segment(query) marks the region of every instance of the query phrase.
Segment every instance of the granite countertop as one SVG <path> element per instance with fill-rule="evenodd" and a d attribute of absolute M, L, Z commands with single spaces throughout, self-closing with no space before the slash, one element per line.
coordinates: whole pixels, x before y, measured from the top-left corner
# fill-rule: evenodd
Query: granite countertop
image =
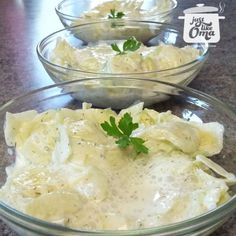
<path fill-rule="evenodd" d="M 38 42 L 44 37 L 52 32 L 62 28 L 62 25 L 56 15 L 54 8 L 58 1 L 52 0 L 42 0 L 38 1 L 26 0 L 0 0 L 0 7 L 1 12 L 0 17 L 0 105 L 14 97 L 33 89 L 52 84 L 51 80 L 38 60 L 35 49 Z M 205 92 L 218 98 L 236 110 L 236 13 L 236 1 L 230 0 L 225 0 L 225 9 L 223 15 L 227 18 L 220 21 L 221 39 L 219 43 L 215 47 L 210 49 L 210 55 L 207 62 L 195 80 L 189 86 Z M 183 15 L 183 10 L 189 7 L 193 7 L 198 3 L 203 2 L 207 5 L 217 7 L 220 1 L 208 0 L 203 1 L 187 0 L 178 0 L 179 4 L 174 17 L 174 23 L 182 27 L 184 21 L 176 19 L 178 15 Z M 236 236 L 236 213 L 223 226 L 210 236 Z M 17 234 L 13 232 L 0 220 L 0 235 L 5 236 L 16 236 Z"/>

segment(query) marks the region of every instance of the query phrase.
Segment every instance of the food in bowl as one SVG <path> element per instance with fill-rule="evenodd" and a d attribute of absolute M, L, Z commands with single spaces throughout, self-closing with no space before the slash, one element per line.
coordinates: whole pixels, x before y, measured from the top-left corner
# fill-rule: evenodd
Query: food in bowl
<path fill-rule="evenodd" d="M 176 7 L 178 3 L 174 0 L 160 0 L 156 1 L 142 0 L 111 0 L 99 1 L 87 0 L 83 1 L 69 0 L 64 0 L 56 6 L 56 12 L 62 22 L 66 27 L 71 26 L 108 19 L 125 19 L 146 20 L 162 22 L 170 22 L 172 12 Z"/>
<path fill-rule="evenodd" d="M 117 91 L 117 81 L 103 80 L 99 80 L 94 83 L 89 81 L 78 87 L 77 92 L 73 96 L 77 99 L 81 100 L 85 99 L 96 106 L 103 107 L 109 106 L 114 109 L 120 109 L 125 106 L 131 105 L 134 99 L 144 101 L 149 104 L 157 100 L 162 101 L 169 98 L 165 95 L 155 94 L 151 91 L 143 93 L 139 90 L 143 85 L 141 81 L 137 84 L 137 82 L 127 84 L 121 76 L 124 75 L 131 75 L 145 79 L 152 77 L 156 78 L 160 80 L 168 81 L 179 84 L 180 83 L 187 84 L 191 75 L 195 72 L 192 69 L 198 60 L 202 60 L 202 51 L 192 46 L 177 47 L 171 44 L 165 44 L 161 41 L 158 45 L 146 46 L 132 36 L 125 40 L 99 41 L 95 43 L 91 43 L 81 47 L 77 47 L 60 37 L 56 39 L 56 44 L 47 56 L 49 57 L 49 61 L 58 67 L 63 68 L 62 73 L 54 80 L 59 82 L 77 79 L 82 76 L 103 75 L 103 76 L 116 75 L 118 80 L 123 80 L 123 86 L 122 84 Z M 179 71 L 184 71 L 184 73 L 179 73 Z M 54 69 L 52 73 L 56 73 Z"/>
<path fill-rule="evenodd" d="M 126 40 L 122 40 L 115 43 L 102 42 L 102 41 L 95 44 L 91 44 L 82 48 L 77 48 L 72 46 L 65 40 L 61 38 L 58 38 L 55 48 L 51 51 L 50 59 L 53 63 L 61 66 L 76 69 L 83 71 L 118 74 L 125 73 L 140 73 L 164 70 L 178 67 L 196 60 L 200 57 L 200 51 L 194 47 L 186 46 L 181 48 L 161 43 L 159 45 L 148 47 L 136 40 L 136 37 L 130 37 Z M 69 77 L 65 79 L 71 79 Z"/>
<path fill-rule="evenodd" d="M 72 25 L 76 25 L 86 23 L 93 21 L 95 21 L 98 19 L 122 19 L 120 18 L 127 19 L 125 18 L 132 19 L 146 19 L 151 16 L 149 15 L 157 15 L 158 13 L 165 12 L 169 11 L 173 6 L 173 1 L 167 0 L 162 0 L 156 1 L 156 5 L 155 5 L 151 8 L 145 10 L 141 7 L 144 5 L 144 0 L 112 0 L 110 1 L 105 1 L 93 7 L 89 10 L 81 14 L 80 19 L 76 20 Z M 158 17 L 156 19 L 158 22 Z"/>
<path fill-rule="evenodd" d="M 16 209 L 32 216 L 51 222 L 75 228 L 98 230 L 105 229 L 124 230 L 159 226 L 187 220 L 211 210 L 224 203 L 230 198 L 229 191 L 229 186 L 236 183 L 235 175 L 228 172 L 209 158 L 220 153 L 223 147 L 223 138 L 224 126 L 217 122 L 204 123 L 200 120 L 192 121 L 184 120 L 174 115 L 170 111 L 160 112 L 150 109 L 143 108 L 143 103 L 136 104 L 117 113 L 110 109 L 99 109 L 91 108 L 90 104 L 84 103 L 82 109 L 73 110 L 65 108 L 48 110 L 41 113 L 31 110 L 20 113 L 7 113 L 4 132 L 7 145 L 15 149 L 16 157 L 15 164 L 6 168 L 7 180 L 0 192 L 0 197 L 2 201 Z"/>
<path fill-rule="evenodd" d="M 76 59 L 70 58 L 70 54 L 74 55 L 74 48 L 84 51 L 87 48 L 94 47 L 94 45 L 98 45 L 102 42 L 109 45 L 114 44 L 118 44 L 125 41 L 131 37 L 135 37 L 137 41 L 141 41 L 141 48 L 151 48 L 168 45 L 168 49 L 183 48 L 189 48 L 182 38 L 182 34 L 178 31 L 165 24 L 154 22 L 128 21 L 122 21 L 119 27 L 112 27 L 112 22 L 108 21 L 93 23 L 67 28 L 53 33 L 42 40 L 37 47 L 37 51 L 39 58 L 49 75 L 55 83 L 71 80 L 76 80 L 86 78 L 117 77 L 117 81 L 113 80 L 108 89 L 103 91 L 108 94 L 111 89 L 115 89 L 118 80 L 125 80 L 124 78 L 130 77 L 135 78 L 160 80 L 176 84 L 188 85 L 200 71 L 208 56 L 208 44 L 204 43 L 190 45 L 192 50 L 199 53 L 195 60 L 177 67 L 172 67 L 168 69 L 160 70 L 154 70 L 131 73 L 124 73 L 93 72 L 90 68 L 82 70 L 71 66 L 66 66 L 66 63 L 52 57 L 58 42 L 58 38 L 62 39 L 62 41 L 57 48 L 60 54 L 60 46 L 63 51 L 65 59 L 71 61 Z M 97 28 L 102 28 L 106 29 L 106 33 L 97 35 Z M 148 37 L 144 35 L 145 29 L 148 29 L 149 32 L 152 32 Z M 127 57 L 127 55 L 133 55 L 128 53 L 124 55 L 119 55 L 115 58 Z M 80 94 L 88 94 L 87 90 L 83 91 L 80 91 Z M 130 93 L 126 96 L 126 100 L 134 94 Z M 82 62 L 86 58 L 80 57 L 80 61 Z M 119 54 L 117 52 L 113 51 L 113 55 Z M 168 63 L 168 68 L 171 64 L 171 59 Z M 119 94 L 124 98 L 124 92 Z M 172 59 L 180 64 L 176 58 Z M 140 87 L 144 86 L 140 80 Z M 95 105 L 96 99 L 95 101 L 89 101 Z M 102 57 L 100 61 L 104 61 L 104 57 Z M 123 62 L 118 66 L 123 66 Z M 65 64 L 65 66 L 60 65 L 60 63 Z M 84 39 L 88 37 L 88 41 Z"/>
<path fill-rule="evenodd" d="M 102 78 L 84 79 L 57 84 L 42 88 L 23 95 L 4 104 L 0 109 L 0 138 L 0 154 L 1 158 L 0 173 L 0 182 L 2 187 L 6 181 L 7 175 L 5 168 L 10 165 L 14 166 L 15 158 L 14 147 L 7 147 L 5 140 L 3 127 L 5 122 L 6 112 L 14 114 L 31 110 L 35 110 L 40 113 L 51 109 L 56 110 L 67 108 L 74 110 L 81 109 L 81 102 L 88 102 L 86 98 L 80 102 L 74 98 L 73 94 L 77 92 L 77 88 L 90 81 L 95 83 L 100 81 L 102 86 L 109 81 L 115 81 L 117 86 L 113 88 L 119 92 L 124 83 L 129 84 L 141 83 L 143 86 L 139 88 L 140 94 L 150 95 L 150 99 L 156 100 L 155 96 L 153 97 L 150 91 L 156 94 L 164 95 L 168 95 L 169 99 L 163 102 L 153 101 L 151 106 L 144 104 L 145 107 L 161 112 L 165 112 L 170 109 L 173 114 L 185 120 L 189 120 L 193 122 L 202 122 L 206 123 L 216 121 L 224 126 L 224 143 L 223 148 L 219 154 L 210 157 L 211 160 L 215 162 L 229 172 L 235 173 L 235 164 L 236 150 L 235 139 L 236 131 L 235 127 L 236 121 L 236 116 L 234 112 L 224 104 L 208 95 L 190 88 L 154 80 L 144 80 L 136 78 L 127 78 L 117 80 L 117 76 L 108 78 Z M 113 235 L 131 236 L 146 235 L 161 235 L 165 234 L 169 236 L 175 235 L 182 236 L 187 234 L 199 236 L 208 235 L 223 224 L 235 211 L 236 203 L 236 185 L 231 185 L 229 189 L 230 199 L 216 208 L 203 214 L 197 216 L 186 221 L 182 221 L 178 223 L 161 226 L 137 229 L 135 230 L 89 230 L 77 228 L 72 228 L 48 221 L 44 221 L 21 212 L 0 200 L 0 216 L 11 228 L 20 235 L 28 236 L 49 235 L 104 235 L 108 236 Z M 108 103 L 109 97 L 103 94 L 105 104 L 109 107 Z M 137 121 L 133 120 L 134 124 Z M 98 90 L 103 88 L 101 86 Z M 136 98 L 132 101 L 135 102 Z"/>

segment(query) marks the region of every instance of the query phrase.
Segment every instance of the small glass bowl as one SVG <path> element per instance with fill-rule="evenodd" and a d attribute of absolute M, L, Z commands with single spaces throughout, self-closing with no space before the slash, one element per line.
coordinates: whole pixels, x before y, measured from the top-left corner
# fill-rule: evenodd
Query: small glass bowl
<path fill-rule="evenodd" d="M 102 89 L 102 86 L 108 82 L 116 81 L 117 85 L 115 88 L 117 95 L 124 87 L 123 81 L 135 85 L 140 92 L 140 96 L 133 99 L 134 103 L 137 99 L 142 101 L 142 94 L 150 94 L 149 100 L 152 100 L 152 105 L 146 107 L 154 109 L 160 112 L 171 110 L 172 113 L 186 120 L 191 120 L 200 119 L 204 122 L 218 121 L 225 127 L 223 149 L 220 154 L 213 157 L 214 161 L 230 172 L 235 172 L 236 168 L 236 114 L 220 101 L 208 95 L 193 89 L 159 81 L 151 80 L 143 80 L 135 78 L 129 78 L 119 80 L 115 77 L 110 77 L 106 78 L 82 79 L 80 80 L 67 82 L 42 88 L 21 96 L 10 101 L 0 107 L 0 179 L 1 187 L 6 179 L 6 175 L 5 168 L 15 162 L 14 157 L 8 152 L 8 148 L 4 140 L 4 122 L 6 112 L 17 113 L 32 109 L 36 110 L 40 112 L 50 109 L 68 108 L 73 109 L 80 109 L 82 102 L 89 102 L 89 97 L 78 100 L 74 99 L 74 94 L 78 93 L 78 88 L 88 83 L 97 83 L 103 81 L 97 89 Z M 55 224 L 40 220 L 22 213 L 0 201 L 0 215 L 4 221 L 18 233 L 23 236 L 55 235 L 56 236 L 81 236 L 85 235 L 116 236 L 152 235 L 161 236 L 205 236 L 211 233 L 225 222 L 236 209 L 236 186 L 230 188 L 231 197 L 227 202 L 213 210 L 188 220 L 173 224 L 160 227 L 155 227 L 135 230 L 91 231 L 80 229 L 74 229 L 65 227 Z M 168 100 L 161 102 L 152 94 L 163 96 L 167 96 Z M 106 100 L 104 100 L 104 106 L 106 106 Z M 93 93 L 91 93 L 90 98 L 93 97 Z M 145 86 L 140 86 L 140 82 Z"/>
<path fill-rule="evenodd" d="M 117 40 L 125 40 L 132 36 L 136 37 L 137 40 L 141 41 L 144 45 L 151 46 L 155 46 L 161 44 L 161 43 L 168 44 L 178 47 L 183 47 L 187 45 L 183 40 L 182 33 L 170 25 L 156 22 L 142 21 L 128 21 L 118 20 L 114 21 L 108 20 L 106 21 L 86 24 L 67 28 L 53 33 L 41 40 L 37 47 L 37 54 L 45 69 L 53 81 L 57 83 L 70 80 L 74 80 L 84 78 L 116 76 L 118 81 L 122 77 L 142 78 L 143 80 L 150 78 L 183 85 L 188 85 L 193 80 L 200 70 L 208 57 L 208 43 L 198 43 L 191 45 L 200 51 L 200 56 L 194 60 L 186 64 L 180 66 L 158 71 L 150 71 L 139 73 L 99 73 L 77 69 L 75 68 L 62 66 L 58 64 L 53 63 L 50 56 L 57 43 L 58 38 L 64 39 L 72 46 L 76 48 L 81 48 L 85 47 L 90 43 L 96 44 L 101 41 L 111 44 Z"/>
<path fill-rule="evenodd" d="M 85 23 L 89 23 L 108 19 L 108 16 L 106 16 L 99 18 L 83 18 L 82 15 L 85 11 L 89 11 L 90 10 L 98 5 L 109 1 L 105 0 L 96 1 L 94 0 L 85 0 L 81 1 L 75 0 L 62 0 L 55 8 L 56 12 L 62 23 L 66 27 L 73 26 Z M 177 6 L 177 0 L 162 0 L 158 1 L 148 0 L 144 0 L 141 8 L 143 15 L 141 16 L 134 16 L 124 17 L 124 19 L 140 20 L 149 21 L 156 21 L 166 23 L 170 23 L 172 18 L 173 11 Z M 157 3 L 159 7 L 157 11 L 153 11 L 153 8 L 157 6 Z M 111 12 L 107 12 L 107 15 L 110 13 Z M 125 13 L 125 8 L 124 11 Z"/>

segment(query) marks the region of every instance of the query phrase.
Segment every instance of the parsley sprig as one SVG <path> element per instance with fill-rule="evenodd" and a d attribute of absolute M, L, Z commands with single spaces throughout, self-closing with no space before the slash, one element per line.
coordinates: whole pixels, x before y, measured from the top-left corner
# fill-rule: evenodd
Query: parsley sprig
<path fill-rule="evenodd" d="M 102 129 L 110 136 L 111 136 L 117 139 L 116 144 L 121 148 L 125 148 L 129 146 L 130 145 L 132 145 L 134 149 L 137 154 L 144 153 L 148 154 L 148 149 L 144 144 L 145 141 L 143 139 L 135 137 L 131 137 L 132 131 L 138 128 L 138 123 L 133 123 L 132 117 L 131 117 L 129 113 L 125 113 L 123 117 L 120 120 L 117 127 L 117 125 L 115 119 L 112 115 L 110 118 L 108 123 L 108 120 L 101 124 Z"/>
<path fill-rule="evenodd" d="M 116 43 L 111 44 L 112 49 L 117 52 L 118 52 L 118 55 L 120 55 L 124 54 L 128 51 L 135 51 L 139 49 L 141 45 L 141 41 L 140 43 L 134 36 L 130 37 L 124 42 L 122 49 L 123 47 L 123 51 L 120 49 Z"/>
<path fill-rule="evenodd" d="M 109 16 L 108 14 L 108 19 L 120 19 L 124 16 L 126 15 L 122 12 L 116 12 L 116 10 L 115 9 L 111 9 L 110 12 Z"/>

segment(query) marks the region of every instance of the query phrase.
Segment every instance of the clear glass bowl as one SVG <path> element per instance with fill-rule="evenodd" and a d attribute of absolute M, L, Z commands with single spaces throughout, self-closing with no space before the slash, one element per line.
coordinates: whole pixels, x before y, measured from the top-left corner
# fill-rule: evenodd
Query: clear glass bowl
<path fill-rule="evenodd" d="M 141 78 L 144 80 L 147 78 L 153 78 L 164 81 L 178 84 L 187 85 L 193 80 L 200 70 L 208 57 L 208 43 L 197 43 L 190 46 L 197 48 L 200 52 L 200 56 L 195 60 L 183 65 L 163 70 L 138 73 L 99 73 L 61 66 L 52 62 L 50 56 L 54 48 L 55 48 L 58 37 L 64 39 L 72 46 L 76 48 L 81 48 L 85 47 L 90 43 L 97 43 L 102 40 L 110 44 L 118 40 L 125 40 L 131 36 L 134 36 L 145 45 L 150 46 L 155 46 L 162 43 L 169 44 L 179 47 L 183 47 L 187 45 L 183 40 L 181 31 L 179 31 L 170 25 L 156 22 L 142 21 L 112 21 L 108 20 L 106 21 L 86 24 L 68 28 L 53 33 L 45 38 L 38 44 L 37 49 L 38 56 L 49 76 L 56 82 L 60 82 L 84 78 L 117 76 L 117 81 L 121 77 L 130 77 Z"/>
<path fill-rule="evenodd" d="M 109 17 L 105 17 L 93 19 L 89 18 L 84 19 L 80 16 L 86 11 L 88 11 L 100 4 L 108 1 L 106 0 L 97 1 L 93 0 L 85 0 L 81 1 L 73 0 L 62 0 L 55 8 L 56 12 L 62 23 L 66 27 L 92 22 L 100 20 L 104 20 Z M 177 6 L 177 0 L 162 0 L 158 1 L 148 0 L 144 0 L 141 8 L 142 10 L 143 16 L 133 16 L 125 17 L 126 19 L 156 21 L 166 23 L 170 23 L 172 18 L 173 11 Z M 159 5 L 158 11 L 152 11 L 153 8 L 157 6 L 157 2 Z M 111 12 L 107 12 L 107 16 L 108 15 Z"/>
<path fill-rule="evenodd" d="M 140 101 L 142 98 L 141 94 L 150 94 L 149 100 L 153 100 L 151 106 L 145 105 L 145 107 L 151 108 L 161 112 L 170 110 L 176 115 L 187 120 L 193 120 L 197 117 L 204 122 L 217 121 L 224 125 L 225 130 L 224 137 L 224 146 L 222 152 L 212 159 L 229 171 L 235 173 L 236 167 L 236 144 L 235 140 L 236 134 L 236 114 L 220 101 L 210 96 L 199 91 L 177 85 L 147 79 L 145 81 L 135 78 L 126 78 L 127 83 L 131 84 L 140 91 Z M 82 229 L 76 229 L 68 228 L 33 218 L 20 212 L 1 202 L 0 203 L 0 214 L 4 221 L 8 223 L 16 232 L 23 236 L 48 235 L 78 236 L 87 235 L 104 235 L 108 236 L 113 235 L 136 235 L 187 236 L 208 235 L 221 225 L 232 215 L 236 208 L 236 187 L 232 187 L 230 191 L 232 197 L 227 202 L 213 210 L 194 218 L 181 222 L 175 224 L 138 230 L 102 231 L 86 231 Z M 7 103 L 0 108 L 0 157 L 1 155 L 0 175 L 1 187 L 6 179 L 5 167 L 14 163 L 14 156 L 10 155 L 4 140 L 4 121 L 6 112 L 10 112 L 15 113 L 24 111 L 34 109 L 40 112 L 50 109 L 65 108 L 77 109 L 81 107 L 81 102 L 87 101 L 88 103 L 89 99 L 80 100 L 74 99 L 74 94 L 78 93 L 77 88 L 89 82 L 95 83 L 101 80 L 104 81 L 98 89 L 102 89 L 102 85 L 109 81 L 117 81 L 115 89 L 117 94 L 123 89 L 124 84 L 115 77 L 87 79 L 67 82 L 42 88 L 12 100 Z M 156 96 L 165 96 L 169 98 L 163 102 L 156 100 Z M 138 98 L 137 97 L 133 99 L 134 103 Z M 140 81 L 144 85 L 140 87 Z M 104 102 L 104 106 L 108 105 Z"/>

